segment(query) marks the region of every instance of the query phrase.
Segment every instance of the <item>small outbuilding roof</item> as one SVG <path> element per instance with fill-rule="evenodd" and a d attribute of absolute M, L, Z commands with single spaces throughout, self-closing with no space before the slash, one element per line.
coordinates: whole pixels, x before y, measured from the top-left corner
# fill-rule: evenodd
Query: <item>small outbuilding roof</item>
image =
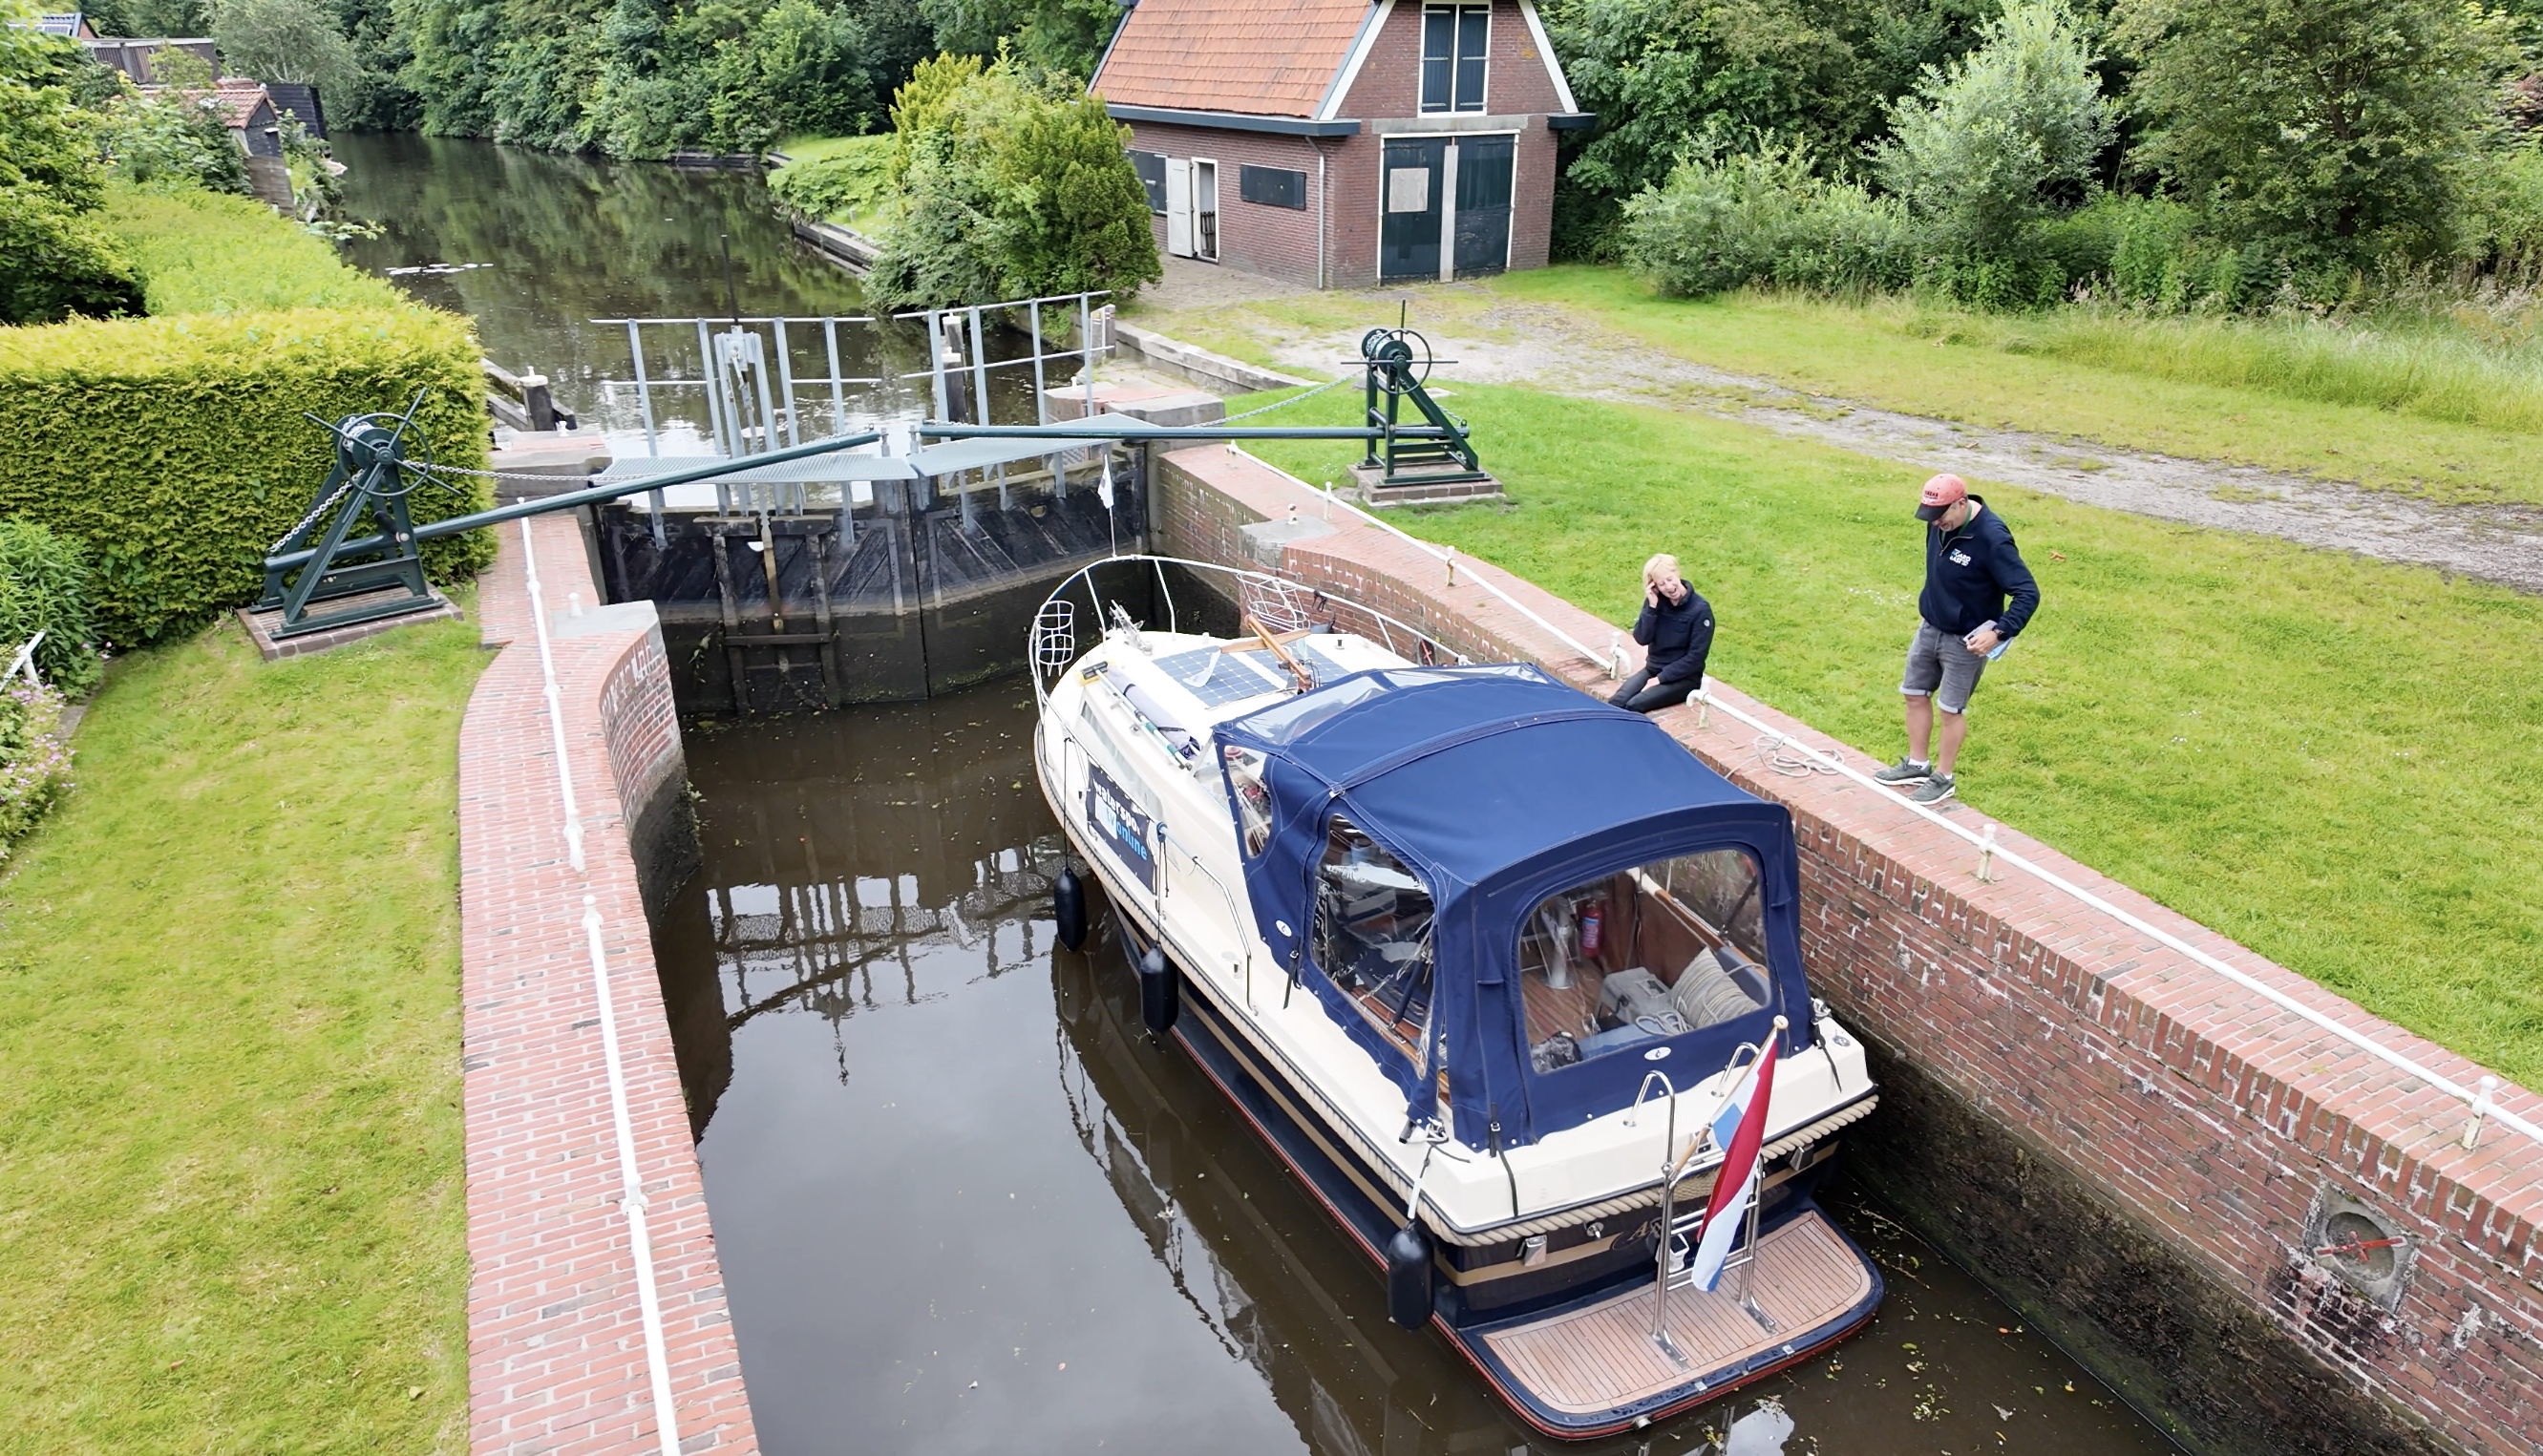
<path fill-rule="evenodd" d="M 1126 18 L 1098 71 L 1093 89 L 1112 105 L 1173 109 L 1196 108 L 1250 115 L 1305 117 L 1314 116 L 1341 73 L 1362 29 L 1380 9 L 1368 0 L 1140 0 Z"/>

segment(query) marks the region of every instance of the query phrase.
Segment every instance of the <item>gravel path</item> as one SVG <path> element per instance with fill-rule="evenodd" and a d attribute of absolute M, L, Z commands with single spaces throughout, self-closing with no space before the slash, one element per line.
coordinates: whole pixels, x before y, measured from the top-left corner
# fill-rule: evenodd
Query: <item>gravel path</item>
<path fill-rule="evenodd" d="M 1612 334 L 1587 317 L 1556 305 L 1510 301 L 1480 287 L 1457 288 L 1456 322 L 1426 332 L 1443 359 L 1442 378 L 1522 385 L 1578 397 L 1699 411 L 1880 458 L 2014 484 L 2097 506 L 2197 525 L 2271 535 L 2309 546 L 2350 551 L 2543 592 L 2543 507 L 2518 504 L 2448 505 L 2342 483 L 2249 467 L 2186 459 L 2003 428 L 1974 427 L 1790 390 L 1769 381 L 1697 364 Z M 1267 340 L 1282 366 L 1315 378 L 1332 377 L 1335 359 L 1355 354 L 1357 332 Z M 1156 301 L 1168 307 L 1204 307 L 1289 291 L 1275 282 L 1256 291 L 1230 286 L 1225 276 L 1171 279 Z M 1389 312 L 1400 293 L 1368 293 Z M 1179 297 L 1178 281 L 1197 297 Z"/>

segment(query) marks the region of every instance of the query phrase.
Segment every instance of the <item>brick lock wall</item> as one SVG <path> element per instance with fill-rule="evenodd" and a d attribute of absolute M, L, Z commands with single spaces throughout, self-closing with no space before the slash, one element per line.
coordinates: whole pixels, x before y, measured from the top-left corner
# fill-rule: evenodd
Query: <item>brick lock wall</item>
<path fill-rule="evenodd" d="M 585 873 L 567 864 L 556 767 L 514 527 L 480 587 L 485 641 L 505 645 L 473 693 L 461 730 L 459 804 L 463 952 L 463 1073 L 469 1253 L 470 1449 L 479 1456 L 632 1455 L 658 1451 L 629 1243 L 583 915 L 585 895 L 599 912 L 655 1269 L 678 1427 L 685 1453 L 744 1453 L 757 1450 L 653 956 L 633 825 L 642 800 L 684 802 L 685 773 L 658 633 L 642 627 L 578 631 L 553 641 L 571 770 L 584 826 Z M 551 515 L 532 524 L 545 596 L 597 601 L 576 521 Z"/>
<path fill-rule="evenodd" d="M 1935 1238 L 2197 1449 L 2246 1454 L 2543 1450 L 2543 1149 L 2493 1122 L 2467 1152 L 2464 1106 L 2058 890 L 2007 867 L 1982 882 L 1969 845 L 1913 815 L 1891 796 L 1829 774 L 1787 777 L 1761 768 L 1753 728 L 1688 706 L 1657 720 L 1721 773 L 1793 810 L 1804 866 L 1804 945 L 1814 986 L 1875 1048 L 1885 1107 L 1849 1143 L 1853 1162 Z M 1592 649 L 1612 641 L 1612 627 L 1519 579 L 1461 558 L 1454 588 L 1439 562 L 1373 528 L 1340 517 L 1337 532 L 1288 546 L 1286 575 L 1388 610 L 1476 657 L 1534 658 L 1603 696 L 1604 675 L 1471 583 L 1481 572 Z M 1245 566 L 1240 526 L 1317 508 L 1308 492 L 1220 446 L 1162 457 L 1160 551 Z M 2465 1087 L 2484 1071 L 2000 824 L 2000 844 Z M 2389 1313 L 2336 1280 L 2308 1246 L 2308 1218 L 2324 1195 L 2355 1196 L 2410 1240 L 2414 1263 Z M 1878 762 L 1715 683 L 1716 697 L 1862 769 Z M 2498 1104 L 2534 1121 L 2543 1099 L 2508 1084 Z M 1963 805 L 1952 817 L 1980 832 L 1990 821 Z"/>

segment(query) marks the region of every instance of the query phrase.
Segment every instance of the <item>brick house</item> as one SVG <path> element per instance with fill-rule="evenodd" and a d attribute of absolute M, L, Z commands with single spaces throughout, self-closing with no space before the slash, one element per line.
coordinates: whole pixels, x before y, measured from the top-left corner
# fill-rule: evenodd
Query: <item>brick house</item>
<path fill-rule="evenodd" d="M 1146 187 L 1162 250 L 1316 286 L 1356 286 L 1542 267 L 1547 261 L 1557 161 L 1554 131 L 1593 120 L 1578 110 L 1531 0 L 1136 0 L 1097 69 L 1093 89 L 1132 130 L 1131 157 Z"/>

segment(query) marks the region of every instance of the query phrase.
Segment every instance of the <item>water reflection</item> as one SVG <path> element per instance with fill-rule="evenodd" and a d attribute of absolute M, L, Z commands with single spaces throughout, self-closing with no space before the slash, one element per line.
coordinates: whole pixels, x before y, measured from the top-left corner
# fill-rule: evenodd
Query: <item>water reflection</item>
<path fill-rule="evenodd" d="M 336 137 L 349 214 L 381 225 L 382 236 L 346 244 L 347 261 L 374 273 L 425 265 L 487 265 L 459 271 L 399 275 L 397 284 L 426 303 L 472 316 L 487 354 L 508 368 L 541 370 L 586 430 L 604 433 L 622 456 L 647 453 L 642 414 L 632 380 L 626 330 L 589 322 L 598 318 L 688 318 L 725 315 L 856 316 L 869 312 L 854 277 L 794 237 L 755 171 L 683 169 L 404 133 L 342 133 Z M 835 420 L 828 389 L 805 388 L 798 397 L 810 435 L 919 419 L 930 403 L 927 381 L 902 378 L 927 366 L 924 328 L 886 320 L 835 332 L 797 330 L 789 340 L 793 366 L 804 378 L 827 374 L 834 341 L 840 375 L 885 381 L 850 390 Z M 659 454 L 702 453 L 706 416 L 700 390 L 657 389 L 654 395 Z M 656 328 L 646 332 L 650 378 L 700 376 L 696 339 Z M 1033 418 L 1029 379 L 1020 367 L 991 376 L 1000 423 Z M 1020 335 L 992 330 L 990 359 L 1029 356 Z"/>
<path fill-rule="evenodd" d="M 1060 845 L 1030 775 L 1030 694 L 1014 684 L 924 703 L 692 733 L 690 754 L 706 829 L 707 864 L 656 936 L 762 1446 L 772 1453 L 1160 1450 L 1374 1456 L 1539 1452 L 1941 1456 L 2011 1450 L 2131 1456 L 2167 1449 L 2151 1430 L 1878 1209 L 1839 1189 L 1831 1209 L 1881 1262 L 1894 1293 L 1868 1332 L 1825 1357 L 1640 1435 L 1569 1447 L 1530 1434 L 1442 1342 L 1387 1324 L 1378 1276 L 1187 1055 L 1140 1030 L 1131 973 L 1108 932 L 1079 956 L 1052 951 L 1044 893 Z"/>

